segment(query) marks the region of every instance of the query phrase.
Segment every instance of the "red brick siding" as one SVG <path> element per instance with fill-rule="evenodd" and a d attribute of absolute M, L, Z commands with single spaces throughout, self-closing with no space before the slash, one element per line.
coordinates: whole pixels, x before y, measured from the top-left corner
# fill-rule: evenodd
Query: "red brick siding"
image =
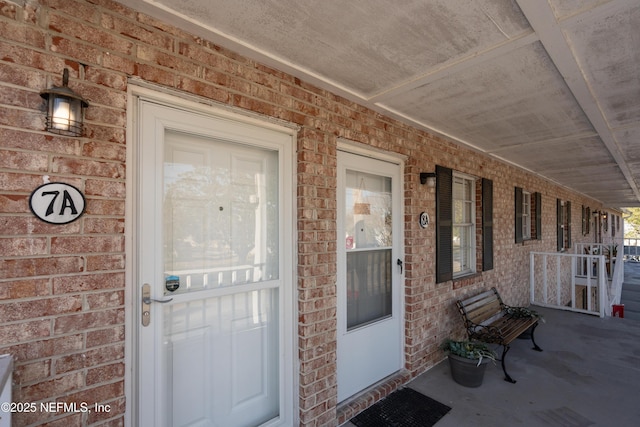
<path fill-rule="evenodd" d="M 16 425 L 123 425 L 126 400 L 124 385 L 125 258 L 124 230 L 126 166 L 126 90 L 130 76 L 298 125 L 297 146 L 297 267 L 299 390 L 300 426 L 335 426 L 443 359 L 437 344 L 452 334 L 462 335 L 461 323 L 452 302 L 488 286 L 497 286 L 508 303 L 526 303 L 529 250 L 555 250 L 555 198 L 572 201 L 573 242 L 590 241 L 593 235 L 581 237 L 577 221 L 583 204 L 597 211 L 599 204 L 518 169 L 386 117 L 277 70 L 265 66 L 109 0 L 45 0 L 25 2 L 24 6 L 0 0 L 0 257 L 0 352 L 15 355 L 14 397 L 16 401 L 98 402 L 111 405 L 112 412 L 97 414 L 15 414 Z M 405 375 L 338 411 L 336 397 L 336 145 L 339 137 L 406 156 L 404 190 L 405 224 Z M 436 163 L 475 176 L 494 180 L 494 270 L 452 282 L 434 284 L 434 227 L 419 228 L 417 217 L 424 210 L 435 220 L 435 189 L 419 184 L 418 173 L 435 170 Z M 71 71 L 70 85 L 92 104 L 86 112 L 86 130 L 84 138 L 67 138 L 44 133 L 43 104 L 38 92 L 59 82 L 63 67 Z M 35 219 L 28 209 L 28 196 L 46 176 L 78 186 L 87 196 L 87 212 L 79 221 L 59 227 Z M 542 193 L 542 240 L 514 244 L 513 186 Z"/>

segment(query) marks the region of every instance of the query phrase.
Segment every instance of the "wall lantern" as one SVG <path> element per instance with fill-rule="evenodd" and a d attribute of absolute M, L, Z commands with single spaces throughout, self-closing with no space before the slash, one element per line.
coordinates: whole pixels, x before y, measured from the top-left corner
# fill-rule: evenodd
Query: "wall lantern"
<path fill-rule="evenodd" d="M 40 94 L 47 102 L 46 130 L 52 133 L 70 136 L 81 136 L 83 131 L 83 109 L 89 105 L 83 98 L 68 88 L 69 72 L 65 67 L 63 74 L 62 87 L 54 86 L 50 89 L 42 91 Z"/>
<path fill-rule="evenodd" d="M 434 172 L 422 172 L 419 174 L 420 178 L 420 183 L 424 185 L 425 184 L 427 184 L 429 188 L 430 187 L 434 187 L 435 185 L 436 177 L 436 173 Z"/>

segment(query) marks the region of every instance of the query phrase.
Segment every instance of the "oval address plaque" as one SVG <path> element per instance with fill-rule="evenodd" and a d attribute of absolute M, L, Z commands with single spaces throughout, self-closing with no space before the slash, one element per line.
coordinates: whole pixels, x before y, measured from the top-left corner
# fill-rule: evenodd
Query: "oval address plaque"
<path fill-rule="evenodd" d="M 29 200 L 29 205 L 32 212 L 41 220 L 53 224 L 66 224 L 75 221 L 84 213 L 85 207 L 85 199 L 83 194 L 76 187 L 65 183 L 56 182 L 54 183 L 47 183 L 40 186 L 33 191 Z"/>

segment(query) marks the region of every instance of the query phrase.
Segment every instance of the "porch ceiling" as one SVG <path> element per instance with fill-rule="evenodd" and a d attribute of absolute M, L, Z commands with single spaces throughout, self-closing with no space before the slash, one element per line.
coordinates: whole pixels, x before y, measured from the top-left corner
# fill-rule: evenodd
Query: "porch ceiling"
<path fill-rule="evenodd" d="M 538 174 L 615 207 L 640 206 L 640 3 L 636 0 L 319 0 L 119 0 L 124 4 L 176 25 L 193 33 L 417 127 L 434 132 Z"/>

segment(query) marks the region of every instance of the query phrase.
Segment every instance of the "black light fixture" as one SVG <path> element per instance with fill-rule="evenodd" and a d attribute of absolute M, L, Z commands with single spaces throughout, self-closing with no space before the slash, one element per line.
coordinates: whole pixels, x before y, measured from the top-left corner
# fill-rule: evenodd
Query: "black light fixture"
<path fill-rule="evenodd" d="M 90 105 L 79 95 L 68 88 L 69 72 L 65 67 L 63 74 L 62 86 L 54 86 L 50 89 L 42 91 L 40 94 L 47 102 L 46 130 L 52 133 L 70 136 L 81 136 L 83 132 L 83 109 Z"/>
<path fill-rule="evenodd" d="M 424 184 L 428 184 L 429 188 L 435 186 L 436 173 L 434 172 L 422 172 L 419 174 L 420 178 L 420 183 L 424 185 Z"/>

